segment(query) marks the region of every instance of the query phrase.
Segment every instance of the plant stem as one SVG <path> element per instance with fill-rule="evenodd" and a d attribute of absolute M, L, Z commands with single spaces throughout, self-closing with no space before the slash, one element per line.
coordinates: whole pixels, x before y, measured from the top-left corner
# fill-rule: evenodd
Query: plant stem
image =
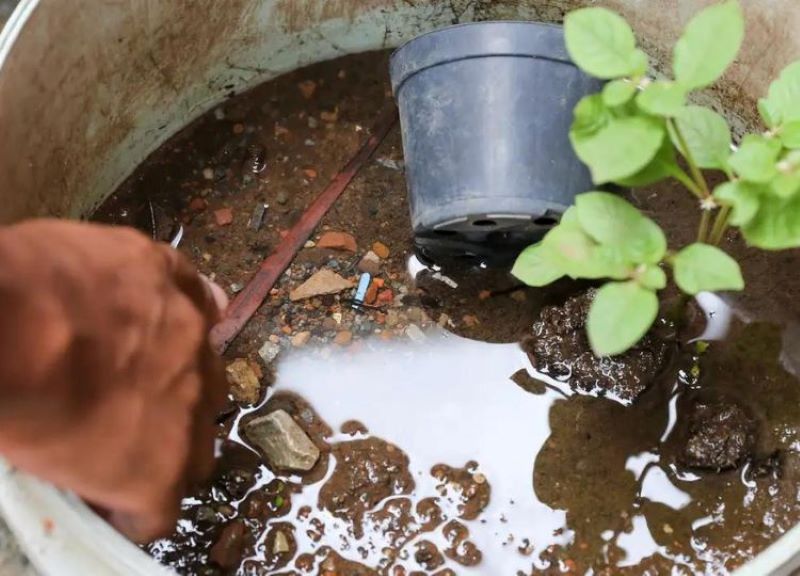
<path fill-rule="evenodd" d="M 706 243 L 708 241 L 708 237 L 709 227 L 711 215 L 711 211 L 707 209 L 701 209 L 701 217 L 698 232 L 697 238 L 698 242 L 702 243 Z M 716 228 L 716 221 L 715 226 Z"/>
<path fill-rule="evenodd" d="M 717 246 L 721 241 L 727 228 L 729 218 L 731 209 L 729 206 L 723 206 L 716 218 L 710 237 L 710 243 Z"/>
<path fill-rule="evenodd" d="M 704 197 L 704 196 L 702 191 L 686 172 L 676 165 L 674 168 L 670 170 L 671 175 L 680 182 L 701 201 Z"/>
<path fill-rule="evenodd" d="M 680 145 L 680 150 L 686 160 L 693 179 L 697 186 L 701 190 L 702 198 L 706 198 L 712 195 L 702 173 L 695 162 L 684 137 L 674 120 L 669 120 L 671 126 L 677 138 Z"/>

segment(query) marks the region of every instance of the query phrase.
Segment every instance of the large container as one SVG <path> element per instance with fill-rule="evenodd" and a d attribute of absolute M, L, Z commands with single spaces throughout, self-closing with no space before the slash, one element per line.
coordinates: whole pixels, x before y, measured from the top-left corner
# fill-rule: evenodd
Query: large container
<path fill-rule="evenodd" d="M 581 98 L 602 88 L 602 82 L 583 73 L 568 59 L 562 26 L 529 22 L 483 22 L 455 26 L 423 35 L 400 47 L 391 58 L 391 80 L 400 111 L 412 226 L 423 254 L 435 259 L 445 257 L 450 250 L 456 257 L 471 253 L 483 260 L 504 247 L 512 248 L 534 242 L 550 229 L 574 200 L 575 195 L 592 189 L 590 173 L 573 152 L 568 136 L 574 107 Z"/>
<path fill-rule="evenodd" d="M 640 0 L 337 0 L 195 0 L 188 2 L 149 0 L 110 2 L 105 0 L 23 0 L 0 37 L 0 224 L 38 215 L 83 216 L 99 203 L 151 152 L 190 121 L 236 92 L 298 67 L 348 53 L 394 47 L 421 34 L 460 21 L 507 18 L 558 21 L 566 9 L 583 5 L 604 5 L 616 9 L 629 19 L 655 61 L 669 63 L 670 48 L 686 20 L 708 0 L 666 0 L 644 3 Z M 78 500 L 0 464 L 0 507 L 34 562 L 48 576 L 152 575 L 167 572 L 110 528 Z M 741 125 L 753 120 L 754 101 L 781 69 L 800 54 L 800 17 L 795 0 L 743 0 L 748 21 L 748 39 L 738 60 L 718 92 L 701 96 L 716 101 Z M 795 527 L 741 572 L 748 575 L 788 574 L 799 565 L 800 527 Z"/>

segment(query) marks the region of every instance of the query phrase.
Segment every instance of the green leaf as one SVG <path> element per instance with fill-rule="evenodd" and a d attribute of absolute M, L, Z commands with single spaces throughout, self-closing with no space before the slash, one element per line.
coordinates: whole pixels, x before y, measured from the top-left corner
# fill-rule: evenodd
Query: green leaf
<path fill-rule="evenodd" d="M 611 356 L 623 353 L 632 347 L 643 338 L 654 322 L 658 313 L 658 300 L 655 293 L 632 281 L 608 283 L 599 289 L 590 308 L 587 319 L 587 332 L 590 345 L 597 356 Z"/>
<path fill-rule="evenodd" d="M 641 269 L 637 269 L 635 276 L 635 280 L 642 286 L 651 290 L 660 290 L 665 288 L 667 284 L 667 278 L 666 274 L 659 266 L 651 264 L 641 265 Z"/>
<path fill-rule="evenodd" d="M 548 233 L 542 242 L 544 249 L 550 254 L 557 267 L 572 278 L 598 279 L 607 277 L 616 278 L 624 278 L 628 276 L 631 266 L 623 260 L 620 254 L 600 246 L 580 228 L 577 222 L 564 222 L 562 217 L 562 222 Z"/>
<path fill-rule="evenodd" d="M 597 184 L 611 182 L 634 175 L 647 165 L 656 155 L 664 138 L 664 130 L 658 122 L 650 118 L 631 117 L 614 119 L 593 136 L 588 137 L 580 136 L 574 132 L 569 135 L 576 153 L 581 160 L 588 165 L 592 173 L 593 181 Z"/>
<path fill-rule="evenodd" d="M 636 263 L 658 263 L 665 256 L 667 245 L 664 234 L 658 225 L 625 200 L 611 193 L 594 191 L 578 195 L 575 204 L 578 220 L 583 230 L 596 241 L 603 245 L 615 246 L 624 259 Z"/>
<path fill-rule="evenodd" d="M 555 259 L 541 243 L 539 243 L 528 247 L 519 255 L 510 273 L 529 286 L 540 287 L 548 285 L 562 277 L 564 274 L 557 265 Z"/>
<path fill-rule="evenodd" d="M 576 10 L 566 15 L 564 22 L 564 31 L 567 50 L 578 67 L 593 76 L 604 79 L 609 79 L 642 74 L 647 70 L 647 59 L 643 52 L 637 49 L 634 33 L 625 20 L 614 12 L 603 8 L 595 7 Z"/>
<path fill-rule="evenodd" d="M 678 167 L 675 158 L 675 151 L 673 146 L 668 138 L 664 138 L 661 146 L 656 155 L 647 166 L 632 176 L 614 181 L 618 184 L 625 187 L 636 187 L 647 186 L 665 179 L 673 174 Z"/>
<path fill-rule="evenodd" d="M 687 294 L 694 295 L 704 291 L 739 290 L 744 289 L 744 283 L 738 263 L 731 257 L 717 247 L 701 243 L 695 243 L 684 248 L 675 256 L 673 264 L 675 281 L 679 288 Z"/>
<path fill-rule="evenodd" d="M 709 7 L 698 13 L 688 24 L 682 36 L 676 44 L 674 50 L 673 67 L 676 80 L 690 90 L 708 86 L 717 80 L 734 60 L 740 48 L 744 35 L 744 18 L 737 0 L 728 0 Z"/>
<path fill-rule="evenodd" d="M 758 100 L 758 111 L 765 125 L 771 129 L 776 127 L 779 123 L 779 116 L 777 111 L 773 109 L 771 105 L 767 99 L 763 98 Z"/>
<path fill-rule="evenodd" d="M 748 134 L 737 151 L 732 155 L 729 161 L 730 167 L 743 179 L 757 183 L 767 183 L 778 174 L 776 165 L 781 149 L 780 143 L 773 139 L 768 139 L 760 135 Z"/>
<path fill-rule="evenodd" d="M 658 81 L 647 86 L 639 95 L 636 100 L 639 107 L 646 112 L 658 116 L 671 117 L 677 115 L 684 107 L 687 91 L 680 85 L 672 82 Z"/>
<path fill-rule="evenodd" d="M 792 122 L 800 119 L 800 60 L 786 67 L 775 81 L 770 85 L 767 98 L 759 101 L 759 111 L 766 124 L 771 128 L 781 124 Z"/>
<path fill-rule="evenodd" d="M 758 211 L 752 220 L 742 227 L 742 231 L 747 242 L 752 246 L 768 250 L 777 250 L 800 247 L 800 196 L 784 199 L 771 196 L 765 196 L 761 198 Z"/>
<path fill-rule="evenodd" d="M 779 132 L 779 135 L 781 142 L 785 148 L 792 149 L 800 149 L 800 120 L 797 120 L 788 122 L 782 126 Z"/>
<path fill-rule="evenodd" d="M 768 193 L 778 197 L 786 199 L 794 196 L 800 188 L 800 175 L 793 173 L 779 173 L 769 184 L 767 191 Z"/>
<path fill-rule="evenodd" d="M 609 123 L 613 117 L 610 111 L 604 103 L 602 95 L 598 94 L 592 94 L 581 99 L 575 108 L 573 114 L 574 116 L 570 134 L 575 137 L 584 138 L 592 136 L 596 134 Z"/>
<path fill-rule="evenodd" d="M 602 92 L 602 97 L 606 106 L 613 107 L 622 105 L 630 101 L 637 91 L 637 86 L 630 80 L 625 79 L 623 80 L 614 80 L 605 85 Z"/>
<path fill-rule="evenodd" d="M 699 168 L 720 169 L 726 165 L 731 152 L 731 134 L 727 122 L 722 116 L 711 110 L 700 106 L 687 106 L 676 115 L 674 122 L 684 139 L 689 152 Z M 670 125 L 669 131 L 671 139 L 676 148 L 686 157 L 688 152 L 683 149 L 675 132 Z"/>
<path fill-rule="evenodd" d="M 759 196 L 756 188 L 753 186 L 741 181 L 736 181 L 732 182 L 726 182 L 722 184 L 715 189 L 713 194 L 715 198 L 723 204 L 732 207 L 730 219 L 730 223 L 736 226 L 742 226 L 748 223 L 755 215 L 758 210 L 759 204 Z"/>

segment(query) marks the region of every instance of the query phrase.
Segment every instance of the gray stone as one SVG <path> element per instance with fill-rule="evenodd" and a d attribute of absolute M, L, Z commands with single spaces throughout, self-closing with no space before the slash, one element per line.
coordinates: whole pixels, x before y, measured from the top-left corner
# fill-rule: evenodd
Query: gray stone
<path fill-rule="evenodd" d="M 370 273 L 373 277 L 381 273 L 381 260 L 379 256 L 372 251 L 368 251 L 363 257 L 358 264 L 358 270 L 362 272 Z"/>
<path fill-rule="evenodd" d="M 259 350 L 259 355 L 266 364 L 270 364 L 278 355 L 281 350 L 281 346 L 268 340 L 267 340 Z"/>
<path fill-rule="evenodd" d="M 304 431 L 285 410 L 277 410 L 267 415 L 253 419 L 244 425 L 244 435 L 254 447 L 260 451 L 270 465 L 275 469 L 297 471 L 310 471 L 320 458 L 320 451 Z"/>

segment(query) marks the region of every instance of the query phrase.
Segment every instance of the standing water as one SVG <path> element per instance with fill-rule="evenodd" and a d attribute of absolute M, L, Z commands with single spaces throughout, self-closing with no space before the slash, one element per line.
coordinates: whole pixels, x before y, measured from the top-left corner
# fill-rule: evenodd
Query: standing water
<path fill-rule="evenodd" d="M 760 551 L 800 519 L 797 494 L 800 441 L 800 391 L 793 373 L 791 329 L 754 318 L 794 310 L 795 296 L 785 260 L 743 253 L 749 286 L 748 312 L 733 312 L 717 300 L 702 301 L 708 325 L 702 341 L 680 345 L 656 335 L 626 360 L 597 362 L 580 354 L 585 288 L 563 283 L 547 291 L 522 288 L 505 272 L 476 269 L 406 272 L 411 245 L 399 133 L 395 130 L 345 193 L 226 356 L 233 374 L 230 405 L 220 416 L 219 465 L 210 485 L 187 498 L 175 534 L 146 547 L 153 556 L 187 574 L 410 574 L 509 574 L 728 573 Z M 334 174 L 353 155 L 388 96 L 385 53 L 349 57 L 295 72 L 229 101 L 187 128 L 154 154 L 98 212 L 98 220 L 134 226 L 165 240 L 179 224 L 186 230 L 181 248 L 199 267 L 234 295 Z M 252 420 L 283 409 L 321 453 L 310 472 L 289 474 L 271 468 L 245 432 Z M 291 300 L 290 293 L 323 268 L 355 284 L 366 265 L 379 280 L 372 307 L 357 312 L 349 305 L 352 290 Z M 680 240 L 696 228 L 691 201 L 681 205 L 669 184 L 642 192 L 634 200 Z"/>

